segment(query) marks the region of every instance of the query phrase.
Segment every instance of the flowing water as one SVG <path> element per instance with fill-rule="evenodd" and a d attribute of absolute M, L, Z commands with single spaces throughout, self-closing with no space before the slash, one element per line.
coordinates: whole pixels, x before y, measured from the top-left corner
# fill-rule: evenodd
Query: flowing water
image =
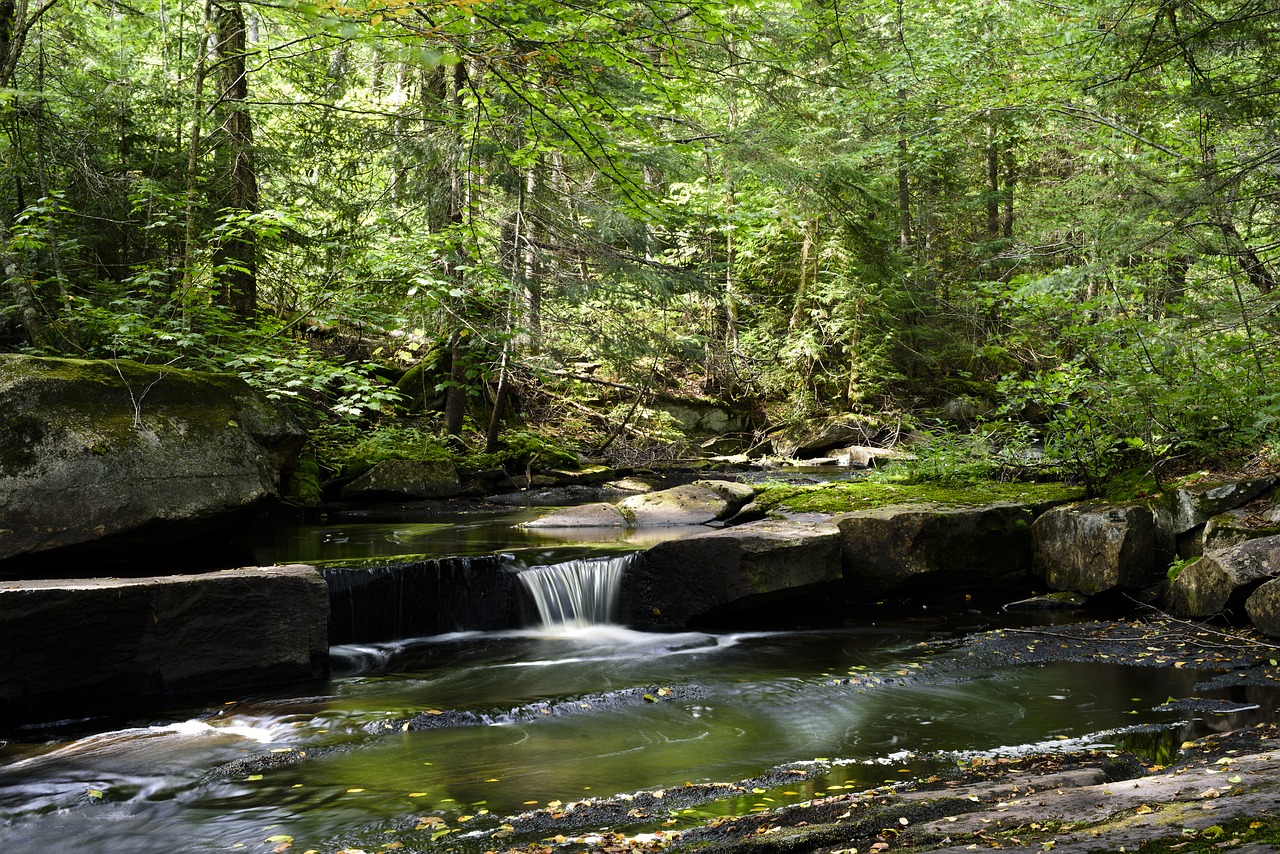
<path fill-rule="evenodd" d="M 1158 710 L 1166 698 L 1195 695 L 1196 674 L 1183 669 L 1068 663 L 995 667 L 976 664 L 963 644 L 965 634 L 1008 622 L 999 612 L 941 611 L 864 615 L 843 626 L 807 631 L 653 634 L 608 623 L 609 598 L 626 559 L 576 559 L 520 573 L 544 615 L 542 623 L 518 630 L 467 632 L 334 647 L 332 679 L 300 690 L 235 698 L 133 721 L 92 720 L 24 729 L 0 737 L 0 853 L 144 854 L 152 852 L 312 851 L 442 851 L 453 845 L 478 851 L 529 840 L 467 836 L 499 827 L 502 817 L 550 804 L 697 782 L 743 780 L 782 763 L 807 762 L 814 778 L 693 809 L 674 818 L 674 827 L 719 813 L 757 811 L 844 788 L 864 788 L 933 772 L 964 754 L 1139 741 L 1125 729 L 1154 724 L 1153 746 L 1275 715 L 1275 695 L 1251 696 L 1253 708 L 1222 716 Z"/>

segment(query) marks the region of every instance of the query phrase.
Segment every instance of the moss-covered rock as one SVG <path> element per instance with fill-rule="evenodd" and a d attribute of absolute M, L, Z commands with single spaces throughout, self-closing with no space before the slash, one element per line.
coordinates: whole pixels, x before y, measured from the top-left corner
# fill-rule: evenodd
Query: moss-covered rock
<path fill-rule="evenodd" d="M 1231 548 L 1209 552 L 1185 567 L 1170 584 L 1167 595 L 1170 610 L 1180 616 L 1202 617 L 1219 614 L 1235 602 L 1240 602 L 1262 582 L 1280 575 L 1280 535 L 1247 541 Z"/>
<path fill-rule="evenodd" d="M 413 499 L 445 498 L 460 494 L 462 488 L 456 468 L 451 460 L 401 460 L 394 459 L 381 461 L 358 477 L 344 488 L 343 496 L 349 498 L 364 498 L 382 496 Z"/>
<path fill-rule="evenodd" d="M 238 377 L 127 362 L 39 358 L 0 354 L 0 547 L 0 559 L 82 543 L 160 523 L 175 527 L 238 511 L 277 496 L 282 471 L 292 468 L 305 434 L 292 418 L 274 407 Z"/>

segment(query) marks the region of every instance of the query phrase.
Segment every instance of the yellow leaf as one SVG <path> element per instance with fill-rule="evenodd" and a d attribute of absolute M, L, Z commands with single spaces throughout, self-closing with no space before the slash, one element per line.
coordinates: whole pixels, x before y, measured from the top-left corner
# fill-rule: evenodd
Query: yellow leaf
<path fill-rule="evenodd" d="M 374 14 L 370 19 L 370 24 L 373 26 L 377 26 L 382 23 L 383 19 L 383 15 L 379 14 Z"/>
<path fill-rule="evenodd" d="M 1150 806 L 1145 804 L 1138 807 L 1135 814 L 1142 815 L 1149 814 L 1154 811 Z"/>

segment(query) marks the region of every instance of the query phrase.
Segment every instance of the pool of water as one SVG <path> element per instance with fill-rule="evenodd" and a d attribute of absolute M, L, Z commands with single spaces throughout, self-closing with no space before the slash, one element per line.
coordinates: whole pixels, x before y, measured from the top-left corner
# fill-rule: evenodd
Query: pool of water
<path fill-rule="evenodd" d="M 876 612 L 821 630 L 658 634 L 605 625 L 457 634 L 333 648 L 331 679 L 291 690 L 225 698 L 132 720 L 64 721 L 0 734 L 0 853 L 75 851 L 103 854 L 197 852 L 483 851 L 532 840 L 491 838 L 508 815 L 594 797 L 750 778 L 782 764 L 797 763 L 813 775 L 654 819 L 654 827 L 678 827 L 719 814 L 759 811 L 826 793 L 930 774 L 969 754 L 1108 744 L 1176 744 L 1194 735 L 1274 718 L 1278 699 L 1270 691 L 1239 697 L 1195 688 L 1202 675 L 1188 669 L 1061 663 L 992 667 L 968 655 L 963 638 L 976 631 L 1026 623 L 1027 618 L 962 608 Z M 549 555 L 634 550 L 636 541 L 576 542 L 511 528 L 540 509 L 420 519 L 352 516 L 275 532 L 257 543 L 263 561 L 338 563 L 422 555 L 523 552 L 528 566 Z M 1193 695 L 1249 701 L 1231 716 L 1160 709 L 1167 698 Z M 1137 726 L 1155 727 L 1157 735 L 1127 736 Z"/>
<path fill-rule="evenodd" d="M 692 810 L 676 823 L 721 812 L 763 809 L 844 787 L 864 788 L 935 771 L 961 753 L 1106 743 L 1122 728 L 1144 723 L 1169 727 L 1177 740 L 1209 727 L 1228 727 L 1274 712 L 1274 696 L 1266 695 L 1263 708 L 1220 717 L 1156 710 L 1168 697 L 1192 694 L 1197 675 L 1186 670 L 1068 663 L 988 669 L 974 666 L 952 642 L 918 644 L 961 635 L 957 622 L 995 624 L 995 615 L 963 614 L 928 625 L 898 622 L 806 632 L 649 634 L 617 627 L 454 635 L 334 649 L 336 674 L 315 692 L 244 698 L 123 725 L 84 725 L 79 732 L 31 730 L 9 734 L 0 752 L 0 851 L 18 854 L 72 849 L 106 854 L 267 850 L 288 838 L 296 851 L 384 850 L 393 841 L 405 850 L 437 850 L 499 825 L 501 817 L 560 801 L 750 777 L 782 763 L 820 761 L 816 778 Z M 227 764 L 271 752 L 309 757 L 254 773 Z M 469 712 L 460 725 L 406 730 L 411 717 Z M 625 691 L 638 686 L 650 697 L 639 702 Z"/>

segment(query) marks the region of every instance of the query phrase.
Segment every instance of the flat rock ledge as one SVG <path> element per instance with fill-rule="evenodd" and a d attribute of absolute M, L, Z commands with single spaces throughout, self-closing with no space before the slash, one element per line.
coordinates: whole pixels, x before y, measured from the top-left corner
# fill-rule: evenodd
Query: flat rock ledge
<path fill-rule="evenodd" d="M 184 576 L 16 581 L 0 582 L 0 648 L 6 652 L 0 666 L 0 718 L 21 719 L 65 709 L 80 714 L 150 695 L 183 695 L 249 689 L 322 677 L 328 672 L 329 587 L 313 567 L 292 565 L 235 569 Z"/>

